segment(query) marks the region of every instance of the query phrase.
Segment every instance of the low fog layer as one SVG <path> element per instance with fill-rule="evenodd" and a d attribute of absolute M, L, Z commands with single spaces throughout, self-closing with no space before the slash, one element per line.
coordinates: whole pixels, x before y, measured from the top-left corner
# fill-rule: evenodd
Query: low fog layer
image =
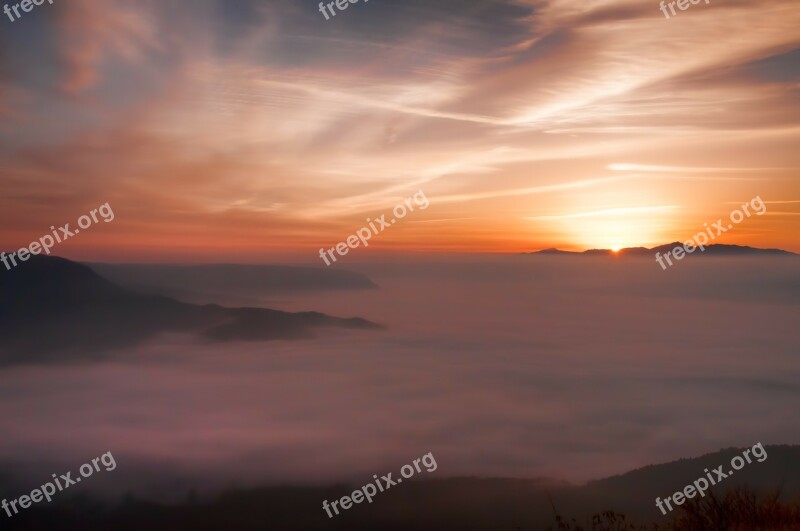
<path fill-rule="evenodd" d="M 93 264 L 89 263 L 90 267 L 105 278 L 130 289 L 169 296 L 185 302 L 194 302 L 212 299 L 219 304 L 226 305 L 230 303 L 241 305 L 252 303 L 252 293 L 279 295 L 345 290 L 375 289 L 376 285 L 366 277 L 344 269 L 336 268 L 267 265 L 165 265 Z"/>
<path fill-rule="evenodd" d="M 111 359 L 102 362 L 13 367 L 0 370 L 0 413 L 7 433 L 0 441 L 0 469 L 33 486 L 55 473 L 73 469 L 100 453 L 112 450 L 119 466 L 105 478 L 84 482 L 81 489 L 101 485 L 112 490 L 186 489 L 283 483 L 358 482 L 395 469 L 430 451 L 438 461 L 437 478 L 456 476 L 546 477 L 582 481 L 732 446 L 790 443 L 800 439 L 795 407 L 800 397 L 800 373 L 797 369 L 800 307 L 800 261 L 794 257 L 688 260 L 664 272 L 651 260 L 578 257 L 518 256 L 432 264 L 401 262 L 358 266 L 381 289 L 275 298 L 254 292 L 264 305 L 283 310 L 312 309 L 335 315 L 359 315 L 387 326 L 382 332 L 343 331 L 309 341 L 237 342 L 206 345 L 187 335 L 162 336 L 142 347 L 115 351 Z"/>

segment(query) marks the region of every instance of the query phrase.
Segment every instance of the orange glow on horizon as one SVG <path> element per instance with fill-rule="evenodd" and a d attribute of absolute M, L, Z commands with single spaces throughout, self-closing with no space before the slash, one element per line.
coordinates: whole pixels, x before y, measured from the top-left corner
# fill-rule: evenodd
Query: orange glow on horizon
<path fill-rule="evenodd" d="M 316 9 L 274 7 L 246 14 L 251 23 L 235 32 L 206 9 L 185 14 L 186 35 L 178 49 L 171 37 L 170 11 L 156 3 L 116 3 L 84 0 L 24 21 L 31 34 L 53 34 L 52 51 L 28 46 L 0 88 L 1 166 L 0 248 L 17 249 L 47 233 L 49 226 L 72 222 L 90 206 L 111 202 L 117 219 L 60 246 L 54 252 L 100 260 L 209 260 L 265 261 L 282 254 L 314 257 L 422 189 L 431 204 L 376 236 L 359 254 L 446 252 L 516 253 L 554 247 L 562 249 L 649 247 L 688 239 L 757 194 L 770 205 L 767 214 L 747 219 L 714 242 L 800 251 L 800 132 L 796 81 L 782 74 L 796 59 L 800 13 L 795 0 L 744 1 L 667 21 L 644 10 L 631 10 L 629 1 L 518 0 L 513 9 L 493 11 L 491 32 L 438 20 L 435 32 L 407 17 L 402 5 L 377 7 L 363 16 L 394 14 L 407 30 L 365 33 L 328 23 L 325 34 L 296 28 L 319 28 Z M 485 16 L 484 7 L 464 8 L 463 16 Z M 741 31 L 746 38 L 729 40 L 731 32 Z M 256 54 L 246 43 L 263 45 Z M 452 42 L 473 43 L 455 49 Z"/>

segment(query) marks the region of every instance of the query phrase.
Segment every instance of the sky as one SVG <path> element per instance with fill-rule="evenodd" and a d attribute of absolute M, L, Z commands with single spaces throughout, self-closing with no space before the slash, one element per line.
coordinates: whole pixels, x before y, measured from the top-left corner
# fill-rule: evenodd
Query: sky
<path fill-rule="evenodd" d="M 519 252 L 554 247 L 573 250 L 656 245 L 686 239 L 758 196 L 768 211 L 748 218 L 719 238 L 718 242 L 800 251 L 800 31 L 800 7 L 795 0 L 710 0 L 666 18 L 655 0 L 376 0 L 356 2 L 327 20 L 310 0 L 135 0 L 54 0 L 13 21 L 2 15 L 0 30 L 0 249 L 16 249 L 108 202 L 116 217 L 62 243 L 55 252 L 68 258 L 101 261 L 260 262 L 283 256 L 319 261 L 318 249 L 331 247 L 420 190 L 430 202 L 375 238 L 362 258 L 390 253 Z"/>

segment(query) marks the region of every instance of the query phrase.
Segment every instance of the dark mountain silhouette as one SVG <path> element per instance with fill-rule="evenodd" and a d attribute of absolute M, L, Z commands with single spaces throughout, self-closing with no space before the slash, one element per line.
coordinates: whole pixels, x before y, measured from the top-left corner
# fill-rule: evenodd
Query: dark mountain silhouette
<path fill-rule="evenodd" d="M 378 287 L 368 278 L 358 273 L 336 268 L 266 265 L 237 265 L 231 264 L 197 265 L 117 264 L 91 264 L 85 264 L 105 278 L 121 286 L 143 293 L 155 293 L 172 297 L 185 302 L 219 302 L 218 299 L 239 301 L 251 299 L 255 296 L 268 296 L 336 290 L 351 290 L 374 289 Z"/>
<path fill-rule="evenodd" d="M 765 446 L 767 458 L 760 462 L 751 456 L 752 463 L 745 464 L 741 470 L 732 473 L 731 460 L 736 456 L 742 456 L 743 449 L 729 448 L 694 458 L 682 459 L 668 463 L 648 466 L 620 475 L 588 483 L 582 490 L 599 506 L 613 504 L 616 509 L 643 519 L 653 512 L 656 497 L 664 498 L 684 488 L 699 478 L 707 477 L 704 470 L 711 471 L 721 465 L 723 473 L 728 473 L 729 477 L 720 480 L 716 492 L 723 492 L 743 485 L 760 492 L 780 489 L 787 498 L 796 498 L 800 493 L 800 446 L 777 445 Z M 656 511 L 656 515 L 661 515 L 660 511 Z"/>
<path fill-rule="evenodd" d="M 362 502 L 329 519 L 322 508 L 322 500 L 336 500 L 351 493 L 373 478 L 365 477 L 363 483 L 320 486 L 277 486 L 231 491 L 201 502 L 187 490 L 186 504 L 172 504 L 126 497 L 118 503 L 106 504 L 83 496 L 55 498 L 50 504 L 36 505 L 5 521 L 8 530 L 46 529 L 52 531 L 80 529 L 84 531 L 116 530 L 187 531 L 289 529 L 297 531 L 312 530 L 406 530 L 425 531 L 458 530 L 465 531 L 536 530 L 556 529 L 555 512 L 584 524 L 594 515 L 608 510 L 625 514 L 629 521 L 666 526 L 683 511 L 683 506 L 664 516 L 655 505 L 655 497 L 665 498 L 705 475 L 704 468 L 711 470 L 722 464 L 727 472 L 732 456 L 741 455 L 742 450 L 732 448 L 695 458 L 641 468 L 621 475 L 576 486 L 549 480 L 457 478 L 409 480 L 376 495 L 371 503 Z M 760 463 L 755 460 L 708 490 L 718 497 L 744 484 L 759 495 L 782 489 L 783 503 L 793 500 L 800 490 L 800 446 L 765 446 L 768 458 Z M 602 529 L 630 529 L 616 526 Z"/>
<path fill-rule="evenodd" d="M 196 305 L 180 302 L 163 296 L 139 294 L 120 287 L 98 275 L 87 266 L 56 257 L 32 256 L 29 260 L 9 270 L 0 267 L 0 365 L 54 358 L 92 357 L 105 349 L 135 345 L 160 332 L 192 332 L 212 341 L 289 339 L 309 337 L 315 328 L 328 327 L 375 329 L 377 325 L 361 318 L 342 319 L 315 312 L 292 313 L 260 308 L 226 308 L 216 305 Z M 64 351 L 72 351 L 74 355 L 62 357 L 58 354 Z"/>
<path fill-rule="evenodd" d="M 684 247 L 679 241 L 651 248 L 639 247 L 624 248 L 616 251 L 608 249 L 591 249 L 580 252 L 568 251 L 552 248 L 521 254 L 532 255 L 596 255 L 623 256 L 644 256 L 651 257 L 658 253 L 665 254 L 670 252 L 676 247 Z M 762 249 L 745 246 L 720 244 L 705 245 L 705 251 L 689 254 L 685 256 L 705 255 L 722 256 L 749 256 L 756 255 L 779 256 L 796 256 L 798 254 L 779 249 Z"/>

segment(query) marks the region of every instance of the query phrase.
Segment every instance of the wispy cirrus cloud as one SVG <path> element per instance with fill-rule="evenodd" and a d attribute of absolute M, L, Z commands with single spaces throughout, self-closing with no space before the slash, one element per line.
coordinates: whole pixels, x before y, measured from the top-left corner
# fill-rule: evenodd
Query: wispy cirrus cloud
<path fill-rule="evenodd" d="M 2 244 L 39 229 L 17 213 L 47 208 L 68 220 L 78 203 L 115 197 L 131 224 L 119 219 L 119 247 L 141 248 L 179 238 L 234 248 L 245 258 L 261 252 L 265 239 L 270 252 L 308 248 L 422 187 L 437 208 L 423 215 L 450 220 L 454 231 L 445 238 L 422 222 L 412 240 L 402 228 L 385 238 L 386 248 L 477 248 L 471 240 L 477 218 L 496 239 L 481 238 L 479 248 L 510 251 L 509 241 L 548 240 L 550 244 L 592 244 L 567 233 L 537 232 L 523 218 L 599 212 L 611 204 L 633 222 L 659 217 L 654 229 L 635 234 L 643 245 L 678 236 L 733 196 L 794 197 L 798 192 L 796 144 L 800 136 L 800 107 L 797 98 L 800 7 L 792 0 L 708 5 L 666 21 L 655 6 L 627 0 L 523 0 L 416 2 L 385 0 L 325 22 L 313 5 L 199 0 L 191 10 L 152 0 L 116 5 L 98 0 L 79 0 L 25 21 L 27 31 L 44 35 L 39 44 L 7 59 L 2 93 L 16 95 L 0 106 L 0 181 L 15 199 L 6 199 L 0 219 L 12 224 Z M 800 250 L 799 225 L 786 215 L 751 242 Z M 682 206 L 677 212 L 647 210 L 658 204 Z M 15 33 L 0 37 L 2 45 L 26 36 Z"/>
<path fill-rule="evenodd" d="M 637 216 L 643 214 L 649 214 L 661 212 L 669 212 L 681 209 L 679 205 L 657 205 L 655 206 L 612 208 L 603 209 L 589 212 L 583 212 L 567 214 L 535 216 L 524 218 L 531 220 L 558 220 L 584 218 L 603 217 Z"/>

